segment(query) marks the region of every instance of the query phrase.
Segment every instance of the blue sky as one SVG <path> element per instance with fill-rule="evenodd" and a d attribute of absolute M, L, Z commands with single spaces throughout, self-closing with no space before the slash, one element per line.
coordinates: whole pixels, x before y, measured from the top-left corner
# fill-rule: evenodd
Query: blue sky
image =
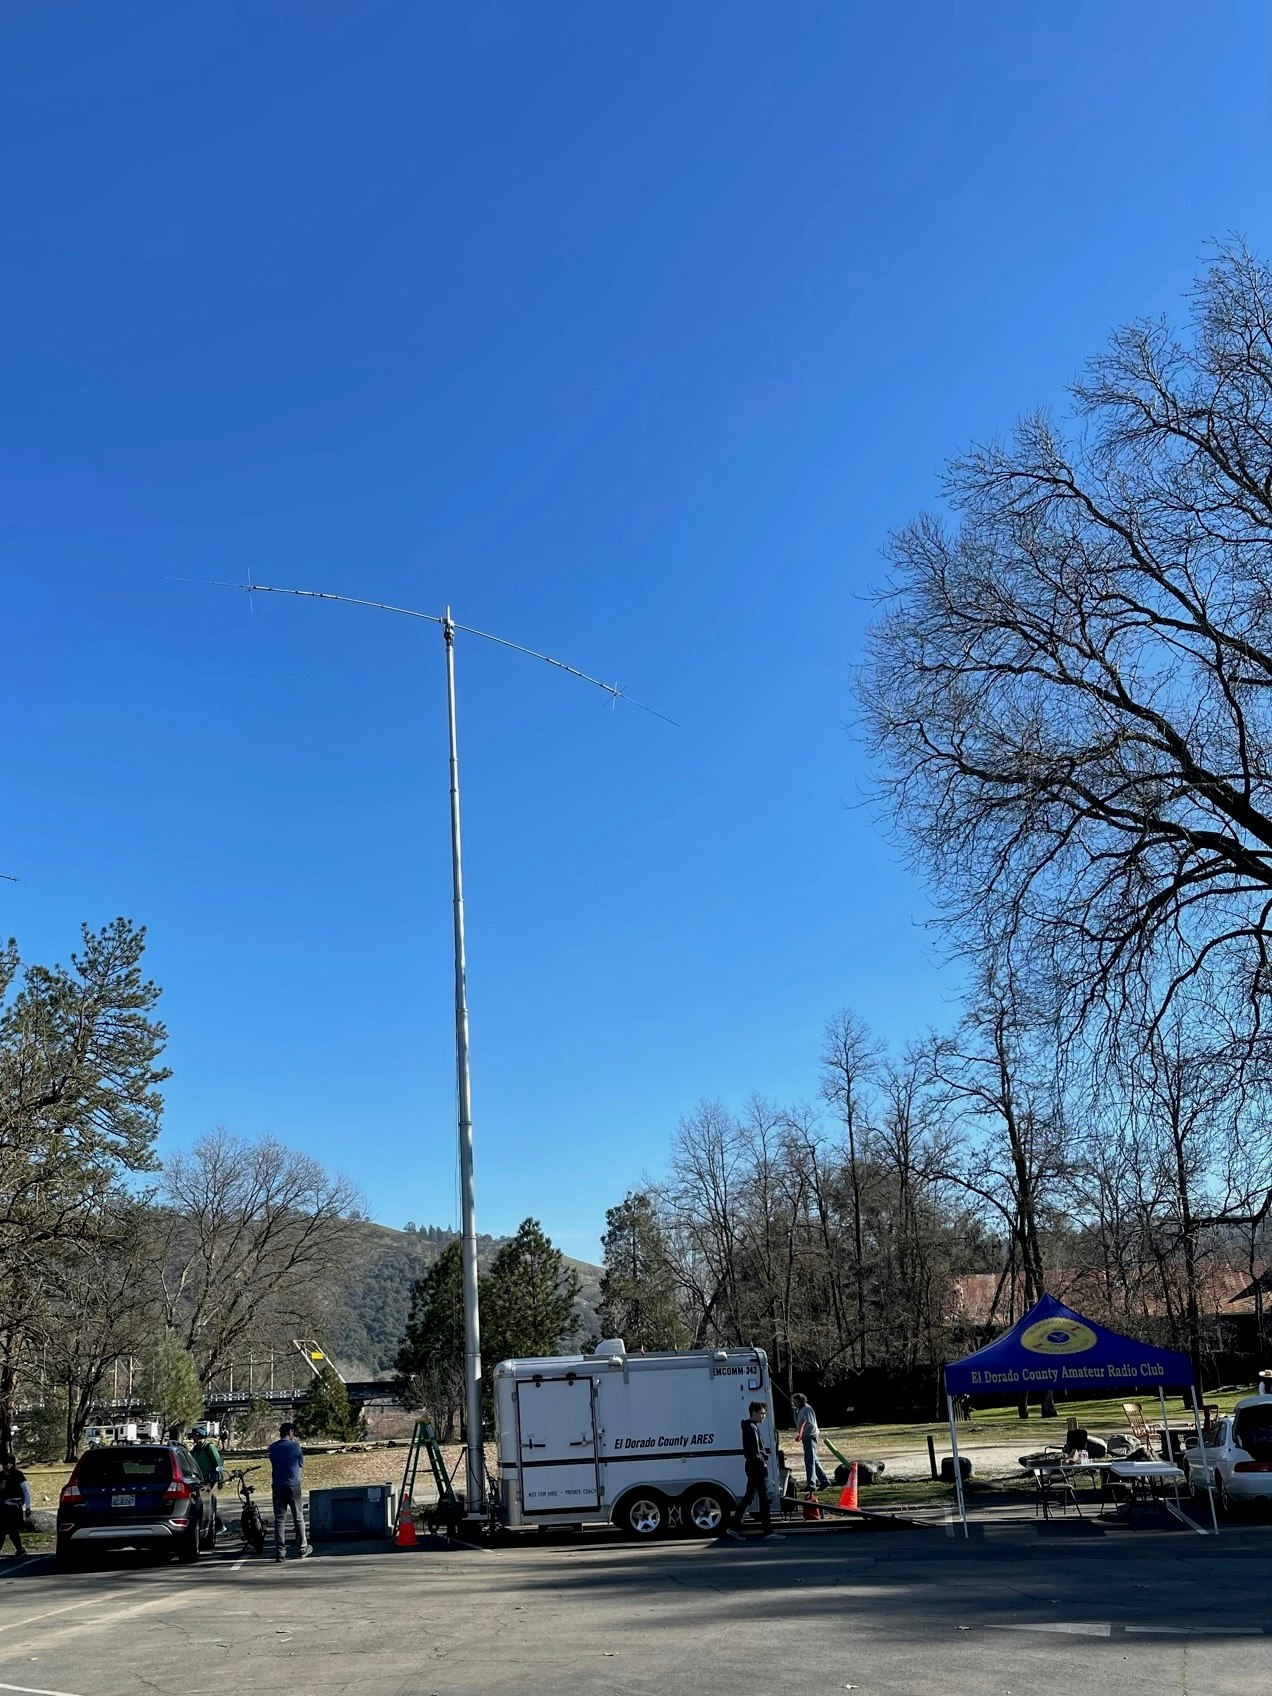
<path fill-rule="evenodd" d="M 1262 3 L 993 6 L 255 4 L 74 6 L 43 0 L 6 6 L 0 510 L 7 721 L 0 829 L 0 922 L 32 957 L 66 957 L 81 920 L 144 919 L 171 1032 L 168 1145 L 215 1125 L 281 1137 L 348 1171 L 385 1222 L 456 1217 L 443 653 L 432 629 L 349 609 L 246 598 L 172 577 L 303 584 L 456 614 L 622 683 L 681 723 L 675 730 L 515 656 L 466 642 L 459 653 L 479 1217 L 495 1233 L 533 1212 L 569 1252 L 595 1253 L 606 1207 L 664 1161 L 677 1118 L 701 1096 L 810 1095 L 823 1021 L 851 1005 L 894 1041 L 949 1017 L 958 974 L 939 965 L 924 892 L 873 825 L 849 690 L 885 534 L 931 501 L 944 457 L 1060 391 L 1114 321 L 1179 308 L 1209 236 L 1266 232 L 1272 15 Z"/>

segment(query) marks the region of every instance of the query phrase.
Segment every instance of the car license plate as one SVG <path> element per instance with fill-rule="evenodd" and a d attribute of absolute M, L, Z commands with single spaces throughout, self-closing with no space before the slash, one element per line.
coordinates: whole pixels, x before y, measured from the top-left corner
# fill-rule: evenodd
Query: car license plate
<path fill-rule="evenodd" d="M 135 1494 L 113 1494 L 111 1497 L 111 1507 L 115 1508 L 132 1507 L 136 1505 L 136 1498 Z"/>

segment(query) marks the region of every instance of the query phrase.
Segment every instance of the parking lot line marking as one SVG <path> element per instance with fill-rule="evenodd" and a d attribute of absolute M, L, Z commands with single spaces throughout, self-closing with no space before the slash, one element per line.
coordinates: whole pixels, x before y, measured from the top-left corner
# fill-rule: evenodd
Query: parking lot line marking
<path fill-rule="evenodd" d="M 1265 1627 L 1236 1625 L 1230 1626 L 1198 1625 L 1135 1624 L 1118 1625 L 1096 1622 L 1018 1622 L 1012 1623 L 988 1622 L 986 1629 L 1005 1631 L 1047 1632 L 1073 1635 L 1110 1637 L 1116 1630 L 1119 1635 L 1158 1635 L 1175 1637 L 1210 1636 L 1266 1636 Z"/>
<path fill-rule="evenodd" d="M 244 1566 L 248 1557 L 245 1555 L 231 1565 L 230 1570 L 236 1572 Z"/>
<path fill-rule="evenodd" d="M 1235 1636 L 1265 1636 L 1264 1628 L 1256 1626 L 1210 1626 L 1136 1625 L 1130 1624 L 1124 1628 L 1127 1634 L 1155 1634 L 1175 1636 L 1212 1635 Z"/>
<path fill-rule="evenodd" d="M 1084 1636 L 1111 1637 L 1113 1627 L 1108 1623 L 1091 1622 L 1060 1622 L 1010 1623 L 988 1622 L 986 1629 L 1005 1631 L 1032 1631 Z"/>
<path fill-rule="evenodd" d="M 0 1691 L 21 1692 L 25 1696 L 69 1696 L 69 1693 L 35 1689 L 31 1687 L 23 1687 L 5 1683 L 0 1683 Z"/>
<path fill-rule="evenodd" d="M 126 1592 L 118 1590 L 100 1592 L 82 1600 L 17 1620 L 11 1621 L 0 1625 L 0 1631 L 11 1631 L 66 1612 L 93 1605 L 113 1596 L 125 1594 Z"/>

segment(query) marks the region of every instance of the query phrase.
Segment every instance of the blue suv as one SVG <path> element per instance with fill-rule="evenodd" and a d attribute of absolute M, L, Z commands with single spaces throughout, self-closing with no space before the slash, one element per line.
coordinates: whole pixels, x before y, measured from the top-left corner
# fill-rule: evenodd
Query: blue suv
<path fill-rule="evenodd" d="M 80 1458 L 61 1493 L 57 1515 L 56 1563 L 65 1568 L 84 1564 L 92 1553 L 127 1547 L 148 1548 L 188 1563 L 198 1560 L 201 1542 L 211 1542 L 208 1534 L 212 1519 L 211 1495 L 193 1455 L 182 1445 L 118 1445 L 90 1450 Z"/>

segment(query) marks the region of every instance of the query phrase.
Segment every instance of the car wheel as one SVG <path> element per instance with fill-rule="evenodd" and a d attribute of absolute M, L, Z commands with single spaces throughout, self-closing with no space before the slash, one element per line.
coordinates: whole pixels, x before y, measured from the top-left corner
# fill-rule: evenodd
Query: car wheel
<path fill-rule="evenodd" d="M 702 1536 L 717 1536 L 722 1532 L 727 1522 L 730 1505 L 723 1492 L 713 1486 L 701 1486 L 690 1490 L 681 1498 L 683 1527 L 688 1534 Z"/>
<path fill-rule="evenodd" d="M 55 1549 L 55 1566 L 61 1571 L 73 1571 L 82 1569 L 85 1564 L 83 1551 L 69 1540 L 59 1538 Z"/>
<path fill-rule="evenodd" d="M 189 1532 L 179 1540 L 177 1552 L 177 1559 L 182 1564 L 191 1564 L 197 1562 L 200 1552 L 199 1526 L 196 1520 Z"/>
<path fill-rule="evenodd" d="M 666 1531 L 668 1517 L 667 1502 L 659 1492 L 652 1490 L 637 1490 L 624 1500 L 615 1514 L 616 1521 L 625 1533 L 639 1541 L 651 1541 Z"/>

